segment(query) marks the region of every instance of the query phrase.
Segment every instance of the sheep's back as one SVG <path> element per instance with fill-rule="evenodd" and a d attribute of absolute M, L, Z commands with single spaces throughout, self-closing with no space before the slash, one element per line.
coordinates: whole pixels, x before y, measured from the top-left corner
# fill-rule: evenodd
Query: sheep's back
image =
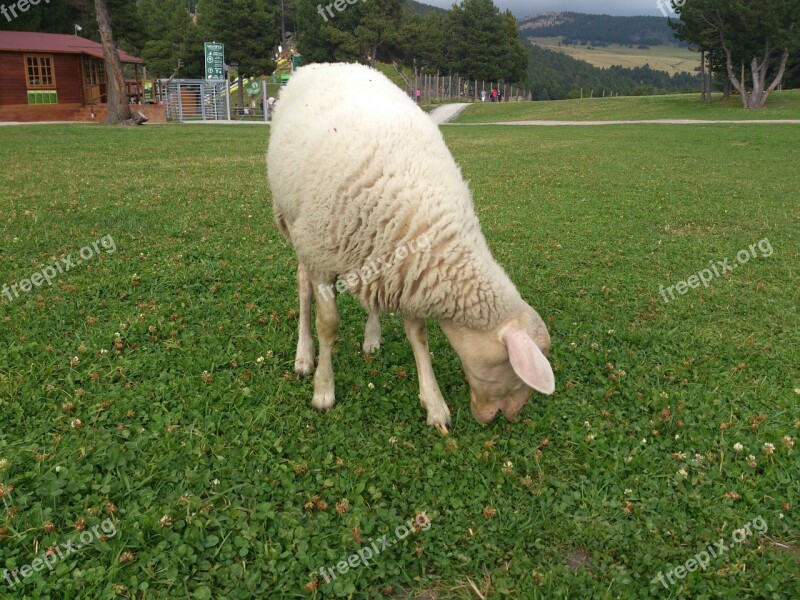
<path fill-rule="evenodd" d="M 387 256 L 425 235 L 432 247 L 406 259 L 396 269 L 382 273 L 376 281 L 353 290 L 366 306 L 382 310 L 394 310 L 427 311 L 422 304 L 431 300 L 438 284 L 444 304 L 453 284 L 454 270 L 470 276 L 470 263 L 494 265 L 473 210 L 469 190 L 436 125 L 401 90 L 380 73 L 360 65 L 325 64 L 304 66 L 294 75 L 281 94 L 271 130 L 267 162 L 276 218 L 287 230 L 299 258 L 310 271 L 325 277 L 355 272 L 378 257 Z M 411 298 L 423 281 L 427 286 L 428 300 Z"/>

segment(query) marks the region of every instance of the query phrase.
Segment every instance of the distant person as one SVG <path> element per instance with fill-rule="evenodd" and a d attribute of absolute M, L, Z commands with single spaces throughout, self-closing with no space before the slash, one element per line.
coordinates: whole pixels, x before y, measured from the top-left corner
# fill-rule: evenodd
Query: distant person
<path fill-rule="evenodd" d="M 503 95 L 502 91 L 498 90 L 498 102 L 502 102 L 503 100 Z"/>
<path fill-rule="evenodd" d="M 493 89 L 491 91 L 491 102 L 496 102 L 497 100 L 497 90 Z"/>
<path fill-rule="evenodd" d="M 416 90 L 416 100 L 417 104 L 420 104 L 421 95 L 421 91 L 418 87 Z"/>
<path fill-rule="evenodd" d="M 487 91 L 483 90 L 481 92 L 481 102 L 485 102 L 486 98 L 486 92 Z"/>

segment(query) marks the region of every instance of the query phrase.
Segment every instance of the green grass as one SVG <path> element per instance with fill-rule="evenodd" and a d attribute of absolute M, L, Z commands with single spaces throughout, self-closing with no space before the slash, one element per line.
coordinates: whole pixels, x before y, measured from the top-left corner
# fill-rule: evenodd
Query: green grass
<path fill-rule="evenodd" d="M 453 123 L 492 123 L 504 121 L 543 120 L 625 120 L 658 119 L 736 120 L 759 119 L 800 119 L 800 90 L 788 90 L 783 92 L 773 92 L 770 96 L 765 109 L 744 110 L 737 95 L 723 102 L 720 95 L 716 95 L 713 104 L 701 102 L 698 94 L 634 97 L 591 98 L 525 103 L 481 103 L 470 105 Z"/>
<path fill-rule="evenodd" d="M 469 411 L 469 393 L 457 358 L 435 326 L 430 337 L 435 369 L 456 427 L 448 440 L 427 426 L 419 403 L 413 358 L 398 316 L 384 316 L 384 346 L 369 362 L 359 353 L 365 315 L 350 296 L 340 298 L 342 324 L 335 362 L 338 403 L 328 415 L 309 409 L 313 383 L 291 376 L 296 338 L 295 259 L 272 222 L 263 156 L 269 131 L 262 127 L 160 127 L 40 126 L 3 129 L 0 150 L 0 285 L 28 278 L 52 260 L 111 234 L 117 250 L 92 259 L 12 302 L 0 297 L 0 443 L 0 570 L 32 563 L 38 551 L 73 537 L 79 518 L 91 528 L 110 516 L 117 532 L 9 589 L 0 583 L 1 598 L 232 598 L 305 597 L 315 569 L 337 563 L 359 549 L 353 530 L 368 544 L 424 510 L 431 528 L 409 536 L 331 584 L 319 583 L 318 596 L 399 597 L 428 590 L 428 598 L 471 598 L 469 579 L 493 598 L 797 597 L 798 577 L 798 448 L 788 449 L 781 439 L 800 436 L 798 308 L 800 250 L 797 178 L 787 170 L 800 162 L 797 126 L 718 125 L 697 127 L 613 126 L 602 128 L 446 128 L 446 139 L 474 192 L 474 202 L 491 248 L 524 295 L 549 323 L 558 389 L 552 397 L 535 396 L 518 423 L 476 424 Z M 767 237 L 774 250 L 665 305 L 658 286 L 672 284 Z M 751 538 L 665 591 L 656 578 L 760 516 L 769 527 L 766 535 Z M 349 508 L 341 515 L 334 506 L 346 499 Z"/>
<path fill-rule="evenodd" d="M 666 71 L 671 74 L 683 72 L 693 73 L 699 66 L 699 53 L 691 51 L 687 48 L 674 45 L 657 45 L 646 48 L 630 47 L 618 44 L 611 44 L 607 46 L 575 45 L 558 45 L 564 39 L 560 37 L 531 37 L 530 41 L 546 49 L 561 52 L 576 59 L 585 61 L 600 68 L 606 68 L 617 65 L 629 68 L 640 67 L 647 64 L 653 69 Z"/>

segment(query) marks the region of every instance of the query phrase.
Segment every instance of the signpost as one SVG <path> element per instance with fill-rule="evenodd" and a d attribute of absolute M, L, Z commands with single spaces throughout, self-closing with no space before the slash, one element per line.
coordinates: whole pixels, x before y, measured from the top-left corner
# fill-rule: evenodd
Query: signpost
<path fill-rule="evenodd" d="M 204 42 L 205 64 L 205 78 L 208 80 L 225 80 L 224 63 L 224 46 L 222 43 L 210 42 Z"/>
<path fill-rule="evenodd" d="M 151 104 L 155 102 L 155 90 L 154 81 L 150 80 L 142 80 L 143 92 L 143 100 L 145 104 Z"/>

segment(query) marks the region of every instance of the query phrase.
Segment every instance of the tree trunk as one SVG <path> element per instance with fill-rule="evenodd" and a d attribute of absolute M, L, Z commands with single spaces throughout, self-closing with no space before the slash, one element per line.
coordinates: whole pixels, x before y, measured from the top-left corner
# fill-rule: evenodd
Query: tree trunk
<path fill-rule="evenodd" d="M 727 101 L 730 97 L 731 91 L 731 84 L 730 79 L 726 78 L 724 83 L 723 92 L 723 99 Z"/>
<path fill-rule="evenodd" d="M 243 76 L 240 71 L 237 78 L 238 86 L 238 103 L 241 111 L 245 108 L 244 91 Z"/>
<path fill-rule="evenodd" d="M 734 88 L 740 93 L 744 108 L 763 108 L 769 95 L 783 79 L 789 54 L 788 49 L 784 49 L 777 74 L 769 86 L 765 88 L 765 81 L 768 68 L 770 51 L 769 46 L 765 45 L 764 55 L 761 64 L 755 56 L 751 61 L 752 85 L 752 90 L 747 92 L 744 71 L 744 64 L 742 64 L 742 74 L 739 80 L 733 73 L 731 52 L 723 42 L 723 47 L 726 54 L 726 67 L 729 79 Z"/>
<path fill-rule="evenodd" d="M 706 89 L 706 83 L 705 60 L 705 52 L 701 49 L 700 53 L 701 73 L 701 101 L 705 101 Z"/>
<path fill-rule="evenodd" d="M 131 111 L 128 102 L 122 66 L 113 37 L 106 0 L 94 0 L 99 31 L 101 36 L 104 58 L 107 89 L 107 101 L 108 115 L 106 119 L 106 123 L 117 124 L 132 118 Z"/>

